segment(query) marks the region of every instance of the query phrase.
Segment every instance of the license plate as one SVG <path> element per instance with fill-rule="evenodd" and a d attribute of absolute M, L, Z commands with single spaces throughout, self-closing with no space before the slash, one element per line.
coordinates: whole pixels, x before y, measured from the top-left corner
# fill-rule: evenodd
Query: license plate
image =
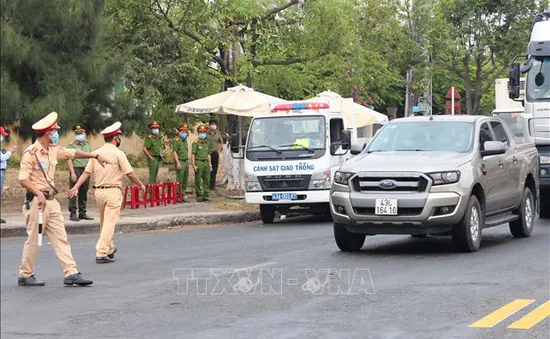
<path fill-rule="evenodd" d="M 295 193 L 273 193 L 272 196 L 272 200 L 297 200 L 298 198 L 297 194 Z"/>
<path fill-rule="evenodd" d="M 375 214 L 378 215 L 398 215 L 397 199 L 388 199 L 384 198 L 382 199 L 376 199 L 375 208 Z"/>

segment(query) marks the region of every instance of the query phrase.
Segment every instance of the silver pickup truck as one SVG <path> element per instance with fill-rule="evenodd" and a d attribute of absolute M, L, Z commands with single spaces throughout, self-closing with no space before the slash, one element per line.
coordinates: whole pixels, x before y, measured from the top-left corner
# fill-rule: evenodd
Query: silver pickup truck
<path fill-rule="evenodd" d="M 358 251 L 363 246 L 366 235 L 389 234 L 408 234 L 414 236 L 439 235 L 452 235 L 457 251 L 476 252 L 480 246 L 482 229 L 508 223 L 513 237 L 528 237 L 533 229 L 539 183 L 539 156 L 533 143 L 524 139 L 516 139 L 507 124 L 500 119 L 483 116 L 431 116 L 396 119 L 385 125 L 368 145 L 352 145 L 352 151 L 356 156 L 342 165 L 335 175 L 331 189 L 330 202 L 336 244 L 343 251 Z"/>

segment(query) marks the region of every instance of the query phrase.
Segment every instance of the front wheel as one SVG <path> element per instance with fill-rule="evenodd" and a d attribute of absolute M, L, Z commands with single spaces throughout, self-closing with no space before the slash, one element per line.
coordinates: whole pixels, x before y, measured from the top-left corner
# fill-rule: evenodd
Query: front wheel
<path fill-rule="evenodd" d="M 346 230 L 342 224 L 335 223 L 333 224 L 334 234 L 335 240 L 338 247 L 341 251 L 348 252 L 352 252 L 359 251 L 362 247 L 364 243 L 366 235 L 362 234 L 352 233 Z"/>
<path fill-rule="evenodd" d="M 464 217 L 458 224 L 454 226 L 452 233 L 452 238 L 457 250 L 461 252 L 475 252 L 480 248 L 482 231 L 484 224 L 484 213 L 476 196 L 471 196 L 469 200 L 467 208 Z"/>
<path fill-rule="evenodd" d="M 276 210 L 274 205 L 260 205 L 260 213 L 261 219 L 264 224 L 272 224 L 274 221 L 275 216 L 275 212 Z"/>
<path fill-rule="evenodd" d="M 524 190 L 521 203 L 519 209 L 519 219 L 509 223 L 510 230 L 513 236 L 517 238 L 529 237 L 533 229 L 534 222 L 535 216 L 535 204 L 533 195 L 530 189 L 527 186 Z"/>

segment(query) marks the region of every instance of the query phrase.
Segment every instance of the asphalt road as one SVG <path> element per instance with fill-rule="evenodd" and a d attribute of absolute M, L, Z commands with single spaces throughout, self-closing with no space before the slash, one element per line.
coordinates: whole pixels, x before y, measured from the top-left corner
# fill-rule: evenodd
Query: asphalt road
<path fill-rule="evenodd" d="M 361 253 L 349 254 L 340 252 L 333 241 L 331 224 L 312 220 L 304 220 L 265 226 L 254 224 L 153 233 L 119 234 L 115 240 L 119 250 L 115 264 L 97 265 L 94 261 L 95 236 L 70 236 L 80 271 L 95 281 L 90 288 L 63 287 L 60 266 L 46 241 L 37 262 L 37 276 L 48 282 L 43 288 L 20 288 L 16 283 L 23 238 L 1 239 L 1 334 L 2 338 L 167 338 L 456 338 L 549 338 L 550 322 L 546 315 L 550 306 L 549 300 L 550 222 L 538 221 L 532 236 L 526 239 L 513 239 L 506 226 L 485 231 L 480 252 L 468 254 L 455 253 L 450 238 L 413 238 L 406 236 L 378 236 L 368 238 Z"/>

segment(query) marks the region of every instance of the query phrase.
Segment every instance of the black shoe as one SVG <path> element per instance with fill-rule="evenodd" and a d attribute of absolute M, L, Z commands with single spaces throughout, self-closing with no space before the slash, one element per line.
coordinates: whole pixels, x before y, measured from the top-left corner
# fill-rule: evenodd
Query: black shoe
<path fill-rule="evenodd" d="M 1 218 L 0 219 L 0 223 L 6 223 L 6 220 L 5 220 Z"/>
<path fill-rule="evenodd" d="M 71 213 L 70 216 L 70 220 L 73 221 L 79 221 L 81 220 L 77 217 L 76 213 Z"/>
<path fill-rule="evenodd" d="M 94 218 L 90 217 L 85 214 L 84 215 L 79 217 L 79 219 L 84 220 L 94 220 Z"/>
<path fill-rule="evenodd" d="M 115 259 L 108 256 L 103 256 L 105 257 L 96 257 L 96 263 L 99 264 L 103 264 L 115 262 Z"/>
<path fill-rule="evenodd" d="M 37 281 L 33 274 L 27 278 L 18 277 L 18 285 L 21 286 L 44 286 L 46 282 L 42 281 Z"/>
<path fill-rule="evenodd" d="M 212 200 L 210 198 L 206 198 L 202 200 L 204 201 L 202 202 L 208 202 Z"/>
<path fill-rule="evenodd" d="M 106 256 L 109 257 L 107 258 L 114 259 L 114 256 L 117 251 L 117 248 L 115 248 L 113 252 L 114 253 L 112 253 Z"/>
<path fill-rule="evenodd" d="M 90 285 L 94 282 L 93 281 L 82 278 L 82 276 L 80 272 L 75 274 L 68 276 L 64 278 L 63 284 L 70 286 L 75 285 L 82 286 L 86 286 Z"/>

